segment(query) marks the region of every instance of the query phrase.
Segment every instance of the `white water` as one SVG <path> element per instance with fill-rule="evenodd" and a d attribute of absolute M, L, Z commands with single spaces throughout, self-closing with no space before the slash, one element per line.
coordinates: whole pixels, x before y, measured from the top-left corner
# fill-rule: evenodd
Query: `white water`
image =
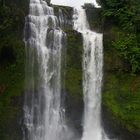
<path fill-rule="evenodd" d="M 103 132 L 101 124 L 101 95 L 102 79 L 103 55 L 103 49 L 102 38 L 103 40 L 102 34 L 97 33 L 90 30 L 85 11 L 82 7 L 79 7 L 74 9 L 74 13 L 73 17 L 74 23 L 74 29 L 82 34 L 83 38 L 83 48 L 84 46 L 83 55 L 83 83 L 84 103 L 84 107 L 83 126 L 83 132 L 82 139 L 80 140 L 103 140 L 107 139 L 104 133 Z"/>
<path fill-rule="evenodd" d="M 64 110 L 61 104 L 61 65 L 62 59 L 61 61 L 62 50 L 65 46 L 61 43 L 65 41 L 65 33 L 60 29 L 57 18 L 54 14 L 53 8 L 49 7 L 45 1 L 41 0 L 30 0 L 30 9 L 29 14 L 26 18 L 25 33 L 26 55 L 26 78 L 25 82 L 26 84 L 26 88 L 24 108 L 24 123 L 25 127 L 24 132 L 24 140 L 67 140 L 67 139 L 71 140 L 71 133 L 65 123 Z"/>
<path fill-rule="evenodd" d="M 26 18 L 25 33 L 26 55 L 26 90 L 24 108 L 24 123 L 25 127 L 24 132 L 24 140 L 75 140 L 71 131 L 66 124 L 65 119 L 65 111 L 61 103 L 61 87 L 62 87 L 61 83 L 62 79 L 61 72 L 62 60 L 61 58 L 64 47 L 65 34 L 61 29 L 61 22 L 64 24 L 63 17 L 60 10 L 60 24 L 57 17 L 54 14 L 53 8 L 49 7 L 45 1 L 41 0 L 30 0 L 30 10 L 29 14 Z M 83 55 L 83 81 L 84 101 L 85 105 L 84 109 L 83 126 L 83 131 L 82 140 L 101 140 L 105 139 L 101 125 L 100 117 L 101 103 L 101 97 L 102 75 L 102 61 L 103 57 L 102 42 L 102 35 L 91 31 L 88 24 L 86 17 L 85 10 L 80 7 L 74 10 L 74 29 L 82 33 L 83 37 L 84 54 Z"/>

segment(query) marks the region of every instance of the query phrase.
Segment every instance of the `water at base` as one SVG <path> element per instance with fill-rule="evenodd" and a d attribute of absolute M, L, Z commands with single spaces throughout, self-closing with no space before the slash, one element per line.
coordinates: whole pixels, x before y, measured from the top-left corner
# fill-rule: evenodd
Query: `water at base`
<path fill-rule="evenodd" d="M 102 38 L 103 40 L 102 34 L 97 33 L 90 30 L 85 11 L 82 7 L 79 7 L 74 9 L 74 13 L 73 17 L 74 23 L 74 30 L 75 30 L 81 33 L 83 37 L 83 48 L 84 46 L 83 55 L 83 85 L 84 103 L 84 107 L 83 126 L 83 134 L 81 140 L 108 140 L 108 139 L 103 130 L 101 124 L 101 96 L 102 78 L 103 74 L 102 70 L 103 64 L 103 49 Z"/>
<path fill-rule="evenodd" d="M 65 44 L 61 43 L 65 41 L 65 37 L 66 35 L 60 28 L 57 17 L 54 14 L 53 8 L 48 6 L 46 2 L 42 0 L 30 0 L 30 7 L 29 15 L 26 17 L 25 30 L 26 58 L 26 77 L 25 82 L 26 86 L 25 91 L 26 91 L 25 95 L 24 110 L 24 140 L 72 140 L 72 133 L 67 126 L 65 122 L 65 111 L 61 103 L 62 94 L 61 93 L 61 71 L 62 61 L 61 57 Z"/>

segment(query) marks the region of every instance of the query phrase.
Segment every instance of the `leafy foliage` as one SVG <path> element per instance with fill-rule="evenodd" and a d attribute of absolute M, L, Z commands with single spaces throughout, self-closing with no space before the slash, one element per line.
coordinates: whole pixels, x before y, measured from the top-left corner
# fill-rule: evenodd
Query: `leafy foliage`
<path fill-rule="evenodd" d="M 5 7 L 0 7 L 0 36 L 1 38 L 5 38 L 8 34 L 9 37 L 9 34 L 14 35 L 16 35 L 20 37 L 22 36 L 21 31 L 22 28 L 23 30 L 24 21 L 23 16 L 24 18 L 24 14 L 23 11 L 18 8 L 13 6 L 14 7 L 10 7 L 4 6 Z"/>
<path fill-rule="evenodd" d="M 117 125 L 117 127 L 120 126 L 126 130 L 135 137 L 136 136 L 139 140 L 140 130 L 140 106 L 139 102 L 140 98 L 140 74 L 139 76 L 140 70 L 140 0 L 102 0 L 103 13 L 102 13 L 104 20 L 104 27 L 105 35 L 104 33 L 105 56 L 105 67 L 107 67 L 105 71 L 104 81 L 103 100 L 103 104 L 110 114 L 109 114 L 113 119 L 114 126 Z M 117 130 L 120 131 L 122 130 Z"/>
<path fill-rule="evenodd" d="M 131 34 L 126 34 L 122 32 L 118 32 L 116 42 L 115 40 L 112 44 L 114 48 L 115 47 L 118 51 L 120 56 L 121 56 L 131 64 L 132 69 L 132 73 L 134 73 L 139 70 L 140 70 L 140 61 L 139 63 L 140 57 L 140 47 L 139 47 L 137 42 L 137 38 L 136 34 L 130 33 Z"/>
<path fill-rule="evenodd" d="M 22 103 L 20 99 L 23 92 L 24 84 L 24 44 L 22 40 L 23 36 L 24 18 L 26 13 L 24 7 L 26 5 L 25 3 L 22 7 L 21 3 L 26 1 L 27 0 L 20 1 L 22 2 L 15 0 L 1 0 L 0 3 L 0 56 L 0 139 L 7 140 L 17 140 L 21 139 L 21 133 L 19 125 L 19 116 L 21 112 L 21 105 Z M 14 129 L 11 128 L 16 128 Z"/>
<path fill-rule="evenodd" d="M 103 13 L 104 19 L 105 17 L 105 22 L 109 22 L 109 20 L 113 20 L 114 26 L 118 27 L 118 31 L 116 31 L 117 36 L 113 42 L 112 45 L 112 47 L 114 47 L 118 50 L 118 54 L 125 60 L 127 60 L 130 64 L 132 68 L 131 69 L 133 73 L 138 72 L 140 69 L 140 63 L 139 59 L 140 49 L 140 42 L 139 38 L 140 34 L 140 1 L 138 0 L 102 0 L 102 5 L 104 8 Z"/>

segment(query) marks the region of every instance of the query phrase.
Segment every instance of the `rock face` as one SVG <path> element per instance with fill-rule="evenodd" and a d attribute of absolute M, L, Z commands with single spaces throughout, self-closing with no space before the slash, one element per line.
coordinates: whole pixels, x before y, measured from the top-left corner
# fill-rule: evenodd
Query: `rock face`
<path fill-rule="evenodd" d="M 65 82 L 66 98 L 66 102 L 65 100 L 66 106 L 66 112 L 68 119 L 69 121 L 70 119 L 70 124 L 73 124 L 74 126 L 79 132 L 79 134 L 82 130 L 81 126 L 82 122 L 83 104 L 83 100 L 82 79 L 82 53 L 83 47 L 82 42 L 82 38 L 81 34 L 75 31 L 71 30 L 66 30 L 67 36 L 67 44 L 66 67 L 65 72 L 66 70 L 65 78 Z"/>
<path fill-rule="evenodd" d="M 101 16 L 102 12 L 102 8 L 95 8 L 93 5 L 89 4 L 85 4 L 84 8 L 86 9 L 87 18 L 90 26 L 90 29 L 100 33 L 101 32 L 102 34 L 103 28 L 103 20 Z"/>
<path fill-rule="evenodd" d="M 46 0 L 46 1 L 48 4 L 49 5 L 51 0 Z"/>
<path fill-rule="evenodd" d="M 66 116 L 68 124 L 75 128 L 80 133 L 77 135 L 81 135 L 82 129 L 82 125 L 81 127 L 82 122 L 83 104 L 83 100 L 82 81 L 82 56 L 83 50 L 82 35 L 76 31 L 73 30 L 73 9 L 70 7 L 59 6 L 55 5 L 54 7 L 55 15 L 60 18 L 64 20 L 63 23 L 63 29 L 67 35 L 66 55 L 67 56 L 61 56 L 66 58 L 66 65 L 63 69 L 63 70 L 65 74 L 64 79 L 64 87 L 63 87 L 66 95 L 65 96 L 65 103 L 64 103 L 66 107 Z"/>

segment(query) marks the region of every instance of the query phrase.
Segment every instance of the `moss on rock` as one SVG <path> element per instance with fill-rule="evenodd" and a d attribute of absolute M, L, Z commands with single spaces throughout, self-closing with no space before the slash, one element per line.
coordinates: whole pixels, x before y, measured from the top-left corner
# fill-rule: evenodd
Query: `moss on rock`
<path fill-rule="evenodd" d="M 104 36 L 104 74 L 103 95 L 102 102 L 103 106 L 103 110 L 106 112 L 103 111 L 103 116 L 108 118 L 103 118 L 103 120 L 111 121 L 112 122 L 110 127 L 114 128 L 117 134 L 118 135 L 124 140 L 129 140 L 127 139 L 134 140 L 132 139 L 139 140 L 140 136 L 140 106 L 139 102 L 140 98 L 140 76 L 139 74 L 135 74 L 135 75 L 130 73 L 130 65 L 124 59 L 120 57 L 119 52 L 112 46 L 112 42 L 115 38 L 116 35 L 118 31 L 119 30 L 112 26 L 108 28 L 108 32 L 106 29 Z M 105 125 L 108 125 L 109 122 L 104 121 Z"/>
<path fill-rule="evenodd" d="M 81 34 L 75 31 L 71 30 L 66 30 L 67 36 L 67 43 L 66 60 L 66 67 L 65 82 L 66 94 L 67 92 L 66 101 L 66 109 L 68 118 L 71 119 L 71 120 L 77 129 L 80 130 L 83 110 L 83 101 L 82 96 L 83 92 L 82 83 L 82 53 L 83 49 L 82 38 Z"/>
<path fill-rule="evenodd" d="M 83 47 L 82 42 L 82 38 L 81 34 L 75 31 L 71 30 L 65 32 L 67 32 L 67 44 L 66 61 L 66 89 L 69 93 L 70 95 L 75 97 L 77 96 L 78 98 L 81 97 L 82 93 L 82 53 Z"/>

